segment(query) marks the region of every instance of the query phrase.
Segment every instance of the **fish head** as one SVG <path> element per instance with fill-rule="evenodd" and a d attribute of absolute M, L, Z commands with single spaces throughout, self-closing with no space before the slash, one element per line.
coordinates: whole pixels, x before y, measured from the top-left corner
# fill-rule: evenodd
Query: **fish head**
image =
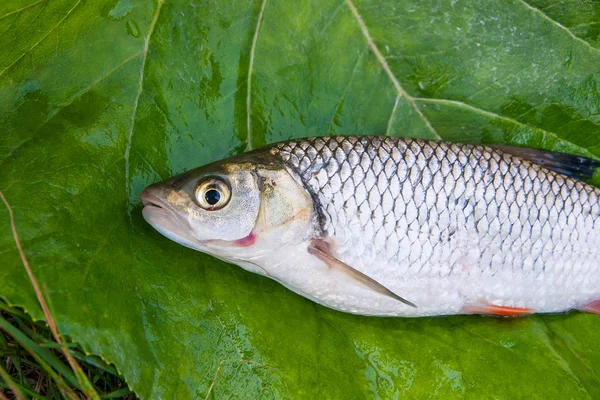
<path fill-rule="evenodd" d="M 141 195 L 144 219 L 163 235 L 180 244 L 215 256 L 259 273 L 268 274 L 268 271 L 256 271 L 254 267 L 248 267 L 243 262 L 257 260 L 262 256 L 306 240 L 316 220 L 312 198 L 297 178 L 269 153 L 248 153 L 239 157 L 225 160 L 194 169 L 146 188 Z"/>

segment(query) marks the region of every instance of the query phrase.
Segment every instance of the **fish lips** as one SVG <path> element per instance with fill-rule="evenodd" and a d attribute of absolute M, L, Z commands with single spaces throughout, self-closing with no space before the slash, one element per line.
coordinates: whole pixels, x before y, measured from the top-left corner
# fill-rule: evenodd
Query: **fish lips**
<path fill-rule="evenodd" d="M 158 190 L 151 185 L 143 191 L 141 195 L 141 201 L 144 206 L 142 213 L 145 220 L 155 229 L 164 236 L 182 245 L 198 250 L 200 249 L 200 242 L 190 234 L 191 230 L 186 221 L 183 221 L 173 208 L 154 193 Z"/>

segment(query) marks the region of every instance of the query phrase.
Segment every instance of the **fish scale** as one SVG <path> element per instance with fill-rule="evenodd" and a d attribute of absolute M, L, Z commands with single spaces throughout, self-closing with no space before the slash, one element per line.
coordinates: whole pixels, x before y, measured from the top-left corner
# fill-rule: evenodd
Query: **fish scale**
<path fill-rule="evenodd" d="M 334 244 L 335 257 L 388 287 L 397 288 L 402 294 L 413 289 L 435 290 L 430 286 L 446 278 L 446 291 L 455 291 L 463 301 L 494 301 L 506 306 L 527 307 L 546 312 L 578 307 L 600 295 L 600 223 L 599 190 L 582 182 L 569 178 L 502 150 L 479 145 L 456 144 L 410 139 L 370 137 L 327 137 L 287 141 L 270 148 L 316 197 L 320 215 L 320 235 Z M 457 302 L 455 293 L 441 293 L 440 297 Z"/>

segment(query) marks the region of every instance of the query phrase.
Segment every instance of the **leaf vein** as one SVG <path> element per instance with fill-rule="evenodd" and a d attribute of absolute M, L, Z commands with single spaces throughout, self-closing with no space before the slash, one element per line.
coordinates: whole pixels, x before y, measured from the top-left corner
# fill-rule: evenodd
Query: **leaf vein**
<path fill-rule="evenodd" d="M 14 147 L 6 154 L 0 158 L 0 166 L 13 155 L 13 154 L 25 145 L 33 140 L 41 128 L 48 124 L 61 110 L 71 105 L 74 101 L 82 96 L 95 86 L 104 80 L 134 59 L 141 54 L 142 51 L 140 50 L 129 57 L 112 69 L 93 82 L 87 87 L 81 90 L 72 98 L 48 114 L 48 118 L 39 126 L 31 136 Z"/>
<path fill-rule="evenodd" d="M 49 113 L 50 119 L 57 114 L 59 110 L 68 106 L 76 100 L 85 94 L 94 87 L 103 81 L 130 62 L 141 54 L 142 50 L 136 52 L 124 60 L 105 74 L 101 76 L 90 84 L 89 86 L 81 90 L 72 98 L 68 102 L 63 105 L 56 111 L 50 114 Z"/>
<path fill-rule="evenodd" d="M 564 31 L 576 41 L 582 43 L 593 51 L 600 52 L 600 49 L 593 46 L 588 42 L 579 37 L 572 33 L 572 31 L 557 21 L 551 18 L 541 10 L 531 5 L 524 0 L 517 0 L 522 4 L 531 11 L 539 15 L 544 19 L 558 27 Z"/>
<path fill-rule="evenodd" d="M 251 96 L 252 72 L 256 47 L 257 43 L 264 12 L 266 6 L 267 0 L 263 0 L 262 2 L 255 29 L 249 57 L 249 65 L 247 81 L 247 96 L 246 100 L 247 122 L 247 138 L 246 149 L 247 151 L 252 150 L 252 130 L 251 107 Z"/>
<path fill-rule="evenodd" d="M 144 46 L 142 52 L 142 59 L 138 84 L 138 89 L 133 106 L 131 121 L 131 127 L 128 133 L 124 157 L 125 161 L 125 181 L 126 201 L 128 204 L 130 192 L 129 183 L 130 154 L 134 130 L 137 110 L 140 97 L 143 90 L 143 85 L 144 73 L 147 56 L 150 40 L 155 28 L 164 0 L 158 0 L 157 7 L 144 42 Z"/>
<path fill-rule="evenodd" d="M 405 97 L 417 114 L 425 124 L 429 131 L 433 134 L 436 139 L 441 139 L 441 137 L 433 127 L 429 121 L 415 103 L 415 99 L 404 90 L 399 81 L 392 71 L 384 57 L 374 42 L 363 19 L 354 5 L 351 0 L 345 0 L 345 1 L 358 23 L 363 35 L 367 41 L 369 46 L 393 84 L 400 97 Z"/>
<path fill-rule="evenodd" d="M 328 125 L 328 133 L 332 134 L 333 132 L 332 127 L 334 123 L 336 117 L 339 113 L 343 103 L 347 95 L 351 85 L 354 80 L 357 71 L 359 66 L 363 60 L 364 56 L 368 50 L 368 46 L 359 56 L 354 66 L 349 80 L 335 108 L 334 112 L 331 117 L 330 121 Z"/>
<path fill-rule="evenodd" d="M 76 4 L 72 7 L 60 21 L 46 33 L 43 37 L 27 50 L 1 71 L 0 72 L 0 77 L 9 69 L 27 54 L 30 52 L 43 41 L 60 25 L 61 25 L 72 12 L 81 2 L 81 0 L 78 0 Z"/>
<path fill-rule="evenodd" d="M 391 113 L 389 118 L 385 135 L 390 136 L 392 124 L 395 118 L 395 114 L 399 103 L 400 97 L 399 93 L 395 100 Z"/>
<path fill-rule="evenodd" d="M 571 145 L 583 154 L 590 157 L 596 158 L 596 156 L 587 149 L 576 144 L 559 136 L 557 133 L 550 131 L 524 123 L 509 117 L 503 116 L 499 114 L 479 108 L 463 102 L 455 100 L 415 97 L 414 100 L 418 102 L 437 104 L 451 105 L 467 109 L 476 113 L 492 118 L 498 119 L 517 125 L 538 131 L 541 131 L 555 138 L 556 139 Z"/>
<path fill-rule="evenodd" d="M 556 357 L 561 365 L 564 371 L 571 375 L 576 382 L 578 383 L 580 388 L 588 395 L 590 399 L 593 397 L 584 383 L 577 374 L 573 371 L 571 363 L 555 344 L 552 339 L 551 335 L 555 335 L 549 324 L 544 319 L 540 319 L 535 322 L 543 326 L 542 331 L 546 338 L 545 344 Z M 590 373 L 593 377 L 596 383 L 600 382 L 593 369 L 588 366 L 574 350 L 569 349 L 575 357 Z"/>
<path fill-rule="evenodd" d="M 2 16 L 0 16 L 0 20 L 1 20 L 10 16 L 16 14 L 34 6 L 46 0 L 38 0 L 26 6 L 16 10 L 10 12 Z"/>

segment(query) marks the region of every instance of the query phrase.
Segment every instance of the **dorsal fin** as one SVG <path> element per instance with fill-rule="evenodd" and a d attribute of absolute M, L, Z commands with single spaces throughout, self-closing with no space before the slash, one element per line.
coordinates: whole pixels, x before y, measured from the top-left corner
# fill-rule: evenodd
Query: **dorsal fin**
<path fill-rule="evenodd" d="M 572 178 L 581 179 L 592 179 L 596 168 L 600 167 L 600 161 L 590 158 L 582 156 L 565 153 L 561 153 L 543 150 L 510 146 L 498 145 L 491 146 L 506 153 L 519 157 L 537 164 L 555 172 L 565 175 Z"/>

